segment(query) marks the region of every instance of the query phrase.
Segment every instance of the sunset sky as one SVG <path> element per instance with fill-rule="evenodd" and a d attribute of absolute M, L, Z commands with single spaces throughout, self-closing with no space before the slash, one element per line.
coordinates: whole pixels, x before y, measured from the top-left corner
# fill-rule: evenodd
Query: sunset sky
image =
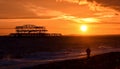
<path fill-rule="evenodd" d="M 50 33 L 61 33 L 65 35 L 105 35 L 120 34 L 120 0 L 0 0 L 0 35 L 8 34 L 16 31 L 13 29 L 7 29 L 10 28 L 15 28 L 16 26 L 28 24 L 40 25 L 44 26 L 48 29 Z M 87 30 L 83 31 L 81 30 L 81 26 L 83 26 L 83 25 L 87 27 Z"/>

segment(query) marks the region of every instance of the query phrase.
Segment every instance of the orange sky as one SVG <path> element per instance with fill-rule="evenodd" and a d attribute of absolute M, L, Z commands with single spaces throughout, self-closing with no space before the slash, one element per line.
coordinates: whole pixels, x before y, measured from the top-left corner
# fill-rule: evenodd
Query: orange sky
<path fill-rule="evenodd" d="M 0 0 L 0 28 L 15 28 L 15 26 L 27 24 L 41 25 L 46 27 L 49 31 L 50 32 L 54 33 L 56 32 L 61 33 L 67 35 L 72 35 L 70 34 L 76 35 L 74 34 L 81 35 L 99 35 L 120 34 L 120 19 L 119 21 L 120 15 L 119 16 L 120 8 L 119 0 L 18 0 Z M 0 34 L 8 34 L 15 31 L 16 30 L 10 29 L 0 29 Z M 80 28 L 81 25 L 86 25 L 88 28 L 89 29 L 85 32 L 81 31 Z"/>

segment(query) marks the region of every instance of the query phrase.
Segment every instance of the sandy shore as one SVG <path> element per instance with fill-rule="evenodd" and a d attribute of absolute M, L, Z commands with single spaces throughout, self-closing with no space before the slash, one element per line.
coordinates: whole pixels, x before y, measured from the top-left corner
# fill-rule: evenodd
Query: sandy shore
<path fill-rule="evenodd" d="M 41 64 L 36 66 L 25 68 L 21 68 L 24 69 L 120 69 L 120 52 L 110 52 L 112 53 L 107 53 L 99 55 L 93 56 L 89 59 L 84 58 L 80 59 L 65 60 L 64 61 L 52 62 L 45 64 Z"/>

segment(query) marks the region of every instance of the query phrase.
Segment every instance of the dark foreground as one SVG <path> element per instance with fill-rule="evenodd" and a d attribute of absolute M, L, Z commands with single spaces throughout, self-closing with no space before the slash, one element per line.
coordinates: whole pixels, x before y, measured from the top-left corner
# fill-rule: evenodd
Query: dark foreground
<path fill-rule="evenodd" d="M 84 58 L 82 59 L 75 59 L 62 61 L 49 63 L 48 64 L 44 64 L 31 67 L 27 68 L 22 68 L 25 69 L 120 69 L 120 52 L 110 52 L 112 53 L 101 54 L 103 55 L 98 55 L 94 56 L 89 59 Z"/>
<path fill-rule="evenodd" d="M 103 36 L 59 36 L 43 37 L 16 37 L 4 36 L 0 36 L 0 57 L 1 59 L 9 55 L 12 57 L 10 58 L 24 58 L 26 56 L 30 55 L 31 53 L 42 52 L 58 52 L 63 50 L 67 52 L 69 50 L 76 50 L 80 51 L 81 49 L 85 49 L 89 47 L 92 48 L 96 49 L 101 48 L 99 49 L 110 48 L 120 48 L 120 35 L 107 35 Z"/>

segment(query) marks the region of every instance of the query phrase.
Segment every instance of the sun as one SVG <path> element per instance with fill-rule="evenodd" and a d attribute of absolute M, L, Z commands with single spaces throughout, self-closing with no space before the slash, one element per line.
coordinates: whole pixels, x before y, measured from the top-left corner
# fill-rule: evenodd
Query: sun
<path fill-rule="evenodd" d="M 86 32 L 88 28 L 86 25 L 82 25 L 81 24 L 80 29 L 82 32 Z"/>

